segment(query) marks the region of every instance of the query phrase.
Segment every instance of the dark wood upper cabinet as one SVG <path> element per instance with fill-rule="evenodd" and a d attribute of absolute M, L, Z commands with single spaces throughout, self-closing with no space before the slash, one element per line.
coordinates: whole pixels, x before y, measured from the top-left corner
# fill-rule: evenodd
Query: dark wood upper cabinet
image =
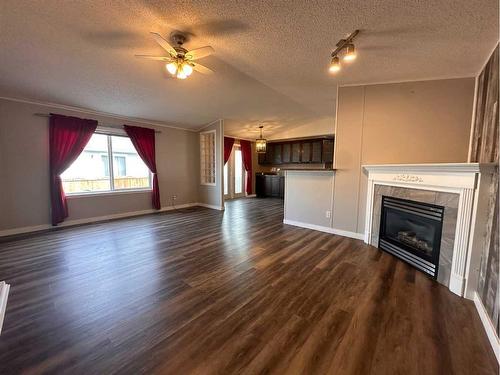
<path fill-rule="evenodd" d="M 289 143 L 284 143 L 282 146 L 282 163 L 286 164 L 287 163 L 291 163 L 291 144 Z"/>
<path fill-rule="evenodd" d="M 333 138 L 328 138 L 322 137 L 316 139 L 312 138 L 310 139 L 276 142 L 271 142 L 267 144 L 267 150 L 265 154 L 259 154 L 258 157 L 259 164 L 268 164 L 272 165 L 310 163 L 320 164 L 323 163 L 333 163 L 333 152 L 334 142 Z"/>
<path fill-rule="evenodd" d="M 295 142 L 291 144 L 291 148 L 292 152 L 291 161 L 293 163 L 300 163 L 301 159 L 300 157 L 301 155 L 301 143 L 297 142 Z"/>
<path fill-rule="evenodd" d="M 268 143 L 266 149 L 266 161 L 268 164 L 272 164 L 274 160 L 274 153 L 275 147 L 274 149 L 274 144 L 270 143 Z"/>
<path fill-rule="evenodd" d="M 258 163 L 262 165 L 262 164 L 266 164 L 267 162 L 266 157 L 266 153 L 258 153 Z"/>
<path fill-rule="evenodd" d="M 324 163 L 332 163 L 333 161 L 334 144 L 334 140 L 332 139 L 325 139 L 327 140 L 323 140 L 322 155 L 322 159 Z"/>
<path fill-rule="evenodd" d="M 273 160 L 273 164 L 282 164 L 282 144 L 275 144 L 274 147 L 274 153 Z"/>
<path fill-rule="evenodd" d="M 302 142 L 301 161 L 303 163 L 310 163 L 311 161 L 311 142 Z"/>
<path fill-rule="evenodd" d="M 311 162 L 314 163 L 321 163 L 323 162 L 322 157 L 322 144 L 323 144 L 321 140 L 317 140 L 319 141 L 313 141 L 311 144 L 312 149 L 311 152 Z"/>

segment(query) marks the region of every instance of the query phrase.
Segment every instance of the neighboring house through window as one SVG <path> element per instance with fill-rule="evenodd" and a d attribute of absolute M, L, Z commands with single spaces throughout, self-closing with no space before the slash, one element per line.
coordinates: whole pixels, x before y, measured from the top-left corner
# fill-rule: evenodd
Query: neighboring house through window
<path fill-rule="evenodd" d="M 138 154 L 130 139 L 125 136 L 103 134 L 95 132 L 83 151 L 76 160 L 61 176 L 65 193 L 70 195 L 75 194 L 121 190 L 144 189 L 151 189 L 151 173 Z"/>

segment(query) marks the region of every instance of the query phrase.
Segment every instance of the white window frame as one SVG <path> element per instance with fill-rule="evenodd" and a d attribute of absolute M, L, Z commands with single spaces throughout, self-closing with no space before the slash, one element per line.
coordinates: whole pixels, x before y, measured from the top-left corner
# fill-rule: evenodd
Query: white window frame
<path fill-rule="evenodd" d="M 71 198 L 71 197 L 86 196 L 105 195 L 122 194 L 138 192 L 152 192 L 152 174 L 148 167 L 149 174 L 148 172 L 149 187 L 144 188 L 124 189 L 116 189 L 114 185 L 114 177 L 113 160 L 112 143 L 111 136 L 116 136 L 129 138 L 125 131 L 126 130 L 107 127 L 101 127 L 99 125 L 93 134 L 98 134 L 107 136 L 108 159 L 108 163 L 110 184 L 110 189 L 98 191 L 84 192 L 65 193 L 66 197 Z"/>
<path fill-rule="evenodd" d="M 207 186 L 216 186 L 217 178 L 217 171 L 218 167 L 217 163 L 216 146 L 216 130 L 210 130 L 199 133 L 200 141 L 199 145 L 200 149 L 200 184 Z M 204 144 L 205 141 L 204 136 L 205 138 L 208 134 L 212 134 L 213 144 L 210 146 L 213 146 L 212 155 L 213 153 L 213 182 L 207 181 L 207 173 L 205 172 L 207 168 L 206 162 L 205 151 L 206 144 Z"/>

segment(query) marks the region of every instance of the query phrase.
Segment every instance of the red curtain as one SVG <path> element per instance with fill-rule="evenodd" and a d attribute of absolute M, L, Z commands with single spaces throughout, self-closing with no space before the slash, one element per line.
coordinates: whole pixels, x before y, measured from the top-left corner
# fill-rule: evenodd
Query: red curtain
<path fill-rule="evenodd" d="M 246 192 L 248 195 L 252 194 L 252 161 L 251 142 L 246 140 L 240 140 L 240 144 L 242 153 L 243 164 L 246 171 L 247 171 Z"/>
<path fill-rule="evenodd" d="M 233 138 L 228 137 L 224 137 L 224 165 L 226 164 L 230 157 L 233 145 L 234 145 L 235 139 Z"/>
<path fill-rule="evenodd" d="M 150 170 L 153 175 L 152 205 L 156 210 L 161 208 L 159 187 L 157 174 L 155 152 L 155 131 L 152 129 L 132 126 L 124 125 L 124 129 L 131 140 L 136 150 L 141 158 Z"/>
<path fill-rule="evenodd" d="M 97 126 L 97 121 L 53 114 L 50 114 L 49 135 L 50 180 L 52 225 L 56 225 L 64 221 L 68 214 L 67 202 L 64 192 L 60 175 L 74 162 L 81 153 L 95 131 Z"/>

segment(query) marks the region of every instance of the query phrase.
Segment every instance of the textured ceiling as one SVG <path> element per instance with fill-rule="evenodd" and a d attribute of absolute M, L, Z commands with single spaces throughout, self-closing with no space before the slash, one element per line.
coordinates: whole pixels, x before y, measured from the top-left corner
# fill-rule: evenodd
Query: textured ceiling
<path fill-rule="evenodd" d="M 1 0 L 0 5 L 0 95 L 32 99 L 82 107 L 100 111 L 163 122 L 194 129 L 217 118 L 224 118 L 228 134 L 252 138 L 259 122 L 266 122 L 267 135 L 307 124 L 334 122 L 336 85 L 472 76 L 478 72 L 498 39 L 498 0 L 438 1 L 434 0 L 422 1 L 401 0 L 389 1 L 249 1 L 117 1 L 37 1 Z M 217 72 L 212 77 L 195 74 L 185 81 L 168 78 L 161 63 L 133 58 L 133 54 L 158 54 L 164 51 L 147 35 L 151 30 L 167 35 L 175 29 L 190 32 L 189 49 L 209 44 L 215 48 L 216 55 L 199 61 Z M 356 41 L 359 58 L 334 77 L 328 74 L 329 55 L 337 40 L 357 28 L 363 30 Z"/>

